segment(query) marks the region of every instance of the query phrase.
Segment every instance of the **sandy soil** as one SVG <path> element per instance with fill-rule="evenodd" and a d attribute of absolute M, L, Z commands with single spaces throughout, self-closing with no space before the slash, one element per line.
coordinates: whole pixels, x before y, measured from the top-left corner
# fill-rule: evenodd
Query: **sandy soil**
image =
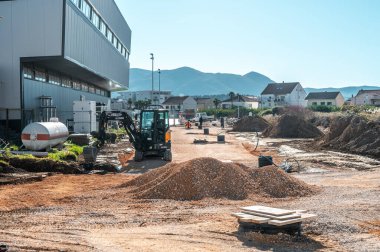
<path fill-rule="evenodd" d="M 352 162 L 362 162 L 366 169 L 346 168 L 342 165 L 315 162 L 311 160 L 302 160 L 303 171 L 293 175 L 308 183 L 321 186 L 321 193 L 305 198 L 275 200 L 271 199 L 263 199 L 239 201 L 219 200 L 186 201 L 182 202 L 167 200 L 133 200 L 120 185 L 143 172 L 164 165 L 163 161 L 152 159 L 139 163 L 128 161 L 127 166 L 128 173 L 104 175 L 57 175 L 48 177 L 42 181 L 28 184 L 0 186 L 0 243 L 8 244 L 11 251 L 380 251 L 380 245 L 380 170 L 376 161 L 359 161 L 355 158 L 368 160 L 357 155 Z M 195 138 L 204 138 L 200 130 L 187 130 L 180 128 L 173 128 L 173 143 L 174 163 L 200 157 L 214 157 L 228 162 L 236 161 L 257 167 L 257 155 L 270 153 L 278 161 L 302 154 L 302 145 L 287 140 L 263 141 L 257 150 L 253 152 L 242 144 L 255 144 L 254 138 L 231 134 L 226 135 L 226 144 L 211 143 L 206 145 L 196 145 L 192 143 Z M 260 204 L 291 209 L 306 209 L 318 215 L 318 219 L 304 223 L 303 237 L 298 241 L 288 235 L 268 235 L 238 232 L 237 221 L 230 214 L 237 211 L 239 206 Z M 210 142 L 215 140 L 219 130 L 214 128 L 208 138 Z M 345 159 L 337 154 L 335 159 L 328 160 L 332 163 Z M 315 159 L 315 153 L 308 148 L 307 152 Z"/>

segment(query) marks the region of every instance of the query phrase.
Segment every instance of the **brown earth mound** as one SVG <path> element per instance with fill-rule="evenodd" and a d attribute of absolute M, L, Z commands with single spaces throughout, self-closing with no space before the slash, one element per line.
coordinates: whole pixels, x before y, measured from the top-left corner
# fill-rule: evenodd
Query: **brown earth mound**
<path fill-rule="evenodd" d="M 330 132 L 326 135 L 321 144 L 323 148 L 324 147 L 345 151 L 358 154 L 367 155 L 373 156 L 380 159 L 380 121 L 369 121 L 363 117 L 357 116 L 348 116 L 346 117 L 338 117 L 333 120 L 330 127 Z"/>
<path fill-rule="evenodd" d="M 50 159 L 44 158 L 39 158 L 11 157 L 8 161 L 10 166 L 18 169 L 22 169 L 28 172 L 54 172 L 68 174 L 79 174 L 83 171 L 74 163 L 70 163 L 59 161 L 55 161 Z"/>
<path fill-rule="evenodd" d="M 261 132 L 267 128 L 270 124 L 266 120 L 261 117 L 257 116 L 247 116 L 249 117 L 244 117 L 238 121 L 237 121 L 233 127 L 232 131 L 239 132 Z"/>
<path fill-rule="evenodd" d="M 318 128 L 311 123 L 306 121 L 302 116 L 296 115 L 289 115 L 287 114 L 280 117 L 278 121 L 273 125 L 269 127 L 263 132 L 263 136 L 267 137 L 280 138 L 314 138 L 321 137 L 323 134 Z"/>
<path fill-rule="evenodd" d="M 131 181 L 123 185 L 123 187 L 133 187 L 129 192 L 133 194 L 135 198 L 148 199 L 198 200 L 205 198 L 225 198 L 235 200 L 247 199 L 250 195 L 256 195 L 274 197 L 292 197 L 309 195 L 314 192 L 314 189 L 306 184 L 291 177 L 282 171 L 274 167 L 269 167 L 257 169 L 251 169 L 241 164 L 225 163 L 219 161 L 211 158 L 201 158 L 177 164 L 170 164 L 166 166 L 142 175 Z"/>

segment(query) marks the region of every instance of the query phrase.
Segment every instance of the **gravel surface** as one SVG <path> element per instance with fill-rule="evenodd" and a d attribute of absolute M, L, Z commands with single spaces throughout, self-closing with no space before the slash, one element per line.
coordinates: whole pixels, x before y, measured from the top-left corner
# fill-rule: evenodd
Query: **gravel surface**
<path fill-rule="evenodd" d="M 324 164 L 318 166 L 326 172 L 304 172 L 290 175 L 309 184 L 320 187 L 320 193 L 300 198 L 281 198 L 275 199 L 266 197 L 242 200 L 208 199 L 189 201 L 135 199 L 126 193 L 126 188 L 120 187 L 137 176 L 129 174 L 105 175 L 55 175 L 38 182 L 29 184 L 0 186 L 0 243 L 9 244 L 11 251 L 380 251 L 379 207 L 380 169 L 372 168 L 365 171 Z M 258 204 L 288 209 L 304 209 L 317 214 L 319 218 L 304 223 L 304 235 L 300 241 L 295 241 L 293 236 L 281 235 L 274 236 L 254 233 L 239 233 L 236 218 L 230 215 L 238 210 L 240 206 L 248 206 Z M 200 157 L 211 157 L 225 159 L 233 159 L 242 163 L 257 164 L 257 158 L 245 149 L 241 144 L 244 140 L 238 140 L 232 135 L 225 136 L 231 144 L 222 145 L 209 149 L 205 146 L 193 145 L 191 136 L 185 134 L 183 129 L 174 128 L 173 137 L 175 151 L 173 156 L 180 162 Z M 278 146 L 261 146 L 261 152 L 270 151 L 275 156 Z M 144 167 L 142 163 L 140 173 L 152 169 Z M 150 167 L 165 165 L 157 162 Z M 315 152 L 309 150 L 311 156 Z M 338 161 L 343 157 L 337 156 Z"/>

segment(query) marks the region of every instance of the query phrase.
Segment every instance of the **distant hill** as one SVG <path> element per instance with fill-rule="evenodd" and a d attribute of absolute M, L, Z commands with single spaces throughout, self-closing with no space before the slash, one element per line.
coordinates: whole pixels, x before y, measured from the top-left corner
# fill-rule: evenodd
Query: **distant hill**
<path fill-rule="evenodd" d="M 161 70 L 161 90 L 170 90 L 175 95 L 209 96 L 224 95 L 232 91 L 236 93 L 251 95 L 260 95 L 268 83 L 276 82 L 266 76 L 256 72 L 251 72 L 244 75 L 240 75 L 224 73 L 205 73 L 189 67 L 184 67 L 172 70 Z M 151 90 L 151 71 L 137 68 L 132 68 L 130 71 L 130 91 Z M 378 86 L 360 86 L 356 87 L 328 88 L 305 88 L 306 92 L 340 91 L 346 99 L 357 94 L 359 90 L 364 89 L 370 90 L 375 89 L 380 89 Z M 154 71 L 154 81 L 155 89 L 158 90 L 158 73 Z"/>
<path fill-rule="evenodd" d="M 356 95 L 361 89 L 366 90 L 371 90 L 380 89 L 380 87 L 378 86 L 355 86 L 357 87 L 350 86 L 352 87 L 333 88 L 319 88 L 321 89 L 313 88 L 305 88 L 305 90 L 307 93 L 312 92 L 325 92 L 323 91 L 332 92 L 336 92 L 340 91 L 345 98 L 347 99 L 353 96 L 357 96 Z"/>
<path fill-rule="evenodd" d="M 265 87 L 269 83 L 273 82 L 271 79 L 261 74 L 254 72 L 249 73 L 243 76 L 234 74 L 220 73 L 206 73 L 187 67 L 184 67 L 172 70 L 165 70 L 161 71 L 161 90 L 171 90 L 176 95 L 186 94 L 187 95 L 208 95 L 225 94 L 232 91 L 236 93 L 245 94 L 259 94 Z M 147 90 L 151 90 L 151 71 L 135 68 L 130 70 L 130 91 Z M 158 89 L 158 73 L 154 72 L 155 82 L 155 89 Z"/>

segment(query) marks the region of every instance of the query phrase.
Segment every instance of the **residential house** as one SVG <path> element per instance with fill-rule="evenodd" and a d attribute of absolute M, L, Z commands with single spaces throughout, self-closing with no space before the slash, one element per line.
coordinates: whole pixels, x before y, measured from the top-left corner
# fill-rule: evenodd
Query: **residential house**
<path fill-rule="evenodd" d="M 344 97 L 343 96 L 340 92 L 310 92 L 305 99 L 306 101 L 307 99 L 307 106 L 315 106 L 319 105 L 334 106 L 340 107 L 344 105 L 345 101 Z"/>
<path fill-rule="evenodd" d="M 261 94 L 261 107 L 266 108 L 293 106 L 305 107 L 306 103 L 305 99 L 307 94 L 299 82 L 287 83 L 282 83 L 272 83 L 267 85 L 267 86 Z"/>
<path fill-rule="evenodd" d="M 169 110 L 169 115 L 172 117 L 177 118 L 181 115 L 187 119 L 194 117 L 197 109 L 197 104 L 196 100 L 192 97 L 188 96 L 173 96 L 169 98 L 161 105 L 163 105 L 165 109 Z"/>
<path fill-rule="evenodd" d="M 221 105 L 223 109 L 227 109 L 232 107 L 233 106 L 240 107 L 244 107 L 250 109 L 255 109 L 259 108 L 259 101 L 257 97 L 252 96 L 248 96 L 238 95 L 239 96 L 235 96 L 232 100 L 231 98 L 226 100 L 222 101 Z"/>
<path fill-rule="evenodd" d="M 356 96 L 351 98 L 351 105 L 374 105 L 379 106 L 380 104 L 380 90 L 360 90 Z"/>
<path fill-rule="evenodd" d="M 215 106 L 213 102 L 214 99 L 210 98 L 195 98 L 195 99 L 197 103 L 197 111 L 208 109 L 212 109 L 216 107 Z"/>
<path fill-rule="evenodd" d="M 141 91 L 122 91 L 118 92 L 120 98 L 127 101 L 130 99 L 134 105 L 136 101 L 145 101 L 152 100 L 153 97 L 153 104 L 160 105 L 165 101 L 171 96 L 171 91 L 163 91 L 153 90 L 155 91 L 149 90 L 145 90 Z"/>

